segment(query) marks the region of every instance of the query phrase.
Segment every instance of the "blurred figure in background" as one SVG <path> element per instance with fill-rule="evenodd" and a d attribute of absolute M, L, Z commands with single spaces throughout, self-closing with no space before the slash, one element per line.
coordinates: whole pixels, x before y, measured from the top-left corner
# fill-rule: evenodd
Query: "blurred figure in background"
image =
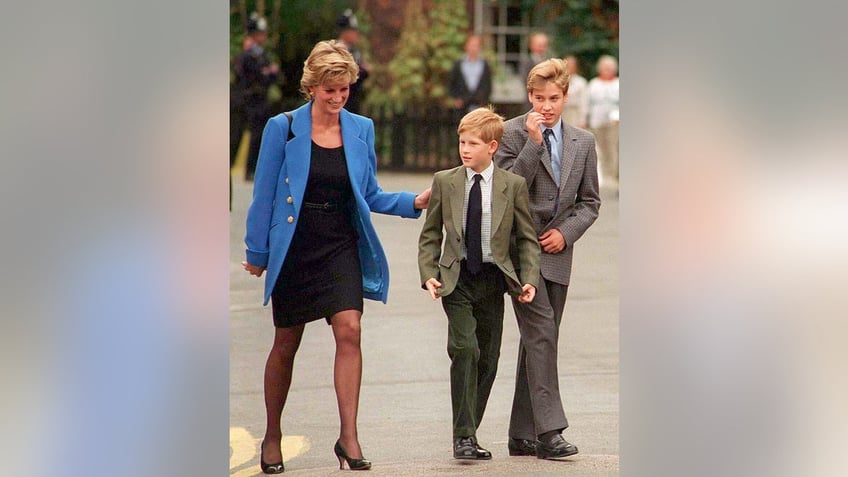
<path fill-rule="evenodd" d="M 529 35 L 528 42 L 528 48 L 530 52 L 529 60 L 522 65 L 520 73 L 522 82 L 528 77 L 530 70 L 538 64 L 550 58 L 549 46 L 550 40 L 546 33 L 539 32 L 534 32 Z M 532 109 L 532 104 L 528 101 L 524 101 L 525 110 Z"/>
<path fill-rule="evenodd" d="M 455 63 L 449 77 L 449 94 L 454 100 L 457 116 L 457 121 L 468 112 L 489 104 L 492 90 L 492 70 L 488 63 L 480 56 L 481 50 L 481 38 L 477 35 L 470 35 L 466 40 L 464 48 L 465 55 Z"/>
<path fill-rule="evenodd" d="M 263 128 L 272 114 L 267 99 L 268 88 L 279 78 L 279 66 L 272 62 L 264 50 L 264 45 L 268 38 L 266 20 L 253 11 L 250 17 L 247 28 L 248 35 L 243 44 L 243 50 L 234 60 L 235 85 L 231 90 L 231 168 L 234 163 L 244 129 L 248 128 L 251 134 L 245 173 L 245 179 L 252 182 L 256 167 Z"/>
<path fill-rule="evenodd" d="M 530 34 L 528 41 L 528 47 L 530 51 L 530 56 L 529 61 L 525 64 L 521 73 L 522 75 L 522 79 L 526 79 L 531 69 L 538 64 L 545 60 L 550 58 L 549 47 L 550 40 L 546 34 L 541 32 L 535 32 Z"/>
<path fill-rule="evenodd" d="M 359 68 L 359 77 L 350 87 L 350 92 L 346 106 L 346 110 L 359 115 L 361 111 L 361 103 L 363 95 L 362 87 L 369 74 L 370 65 L 364 60 L 362 54 L 356 47 L 359 41 L 359 34 L 358 21 L 351 9 L 347 9 L 337 20 L 337 25 L 340 29 L 339 34 L 338 41 L 344 45 L 353 56 L 355 61 Z"/>
<path fill-rule="evenodd" d="M 579 65 L 577 58 L 572 55 L 565 57 L 566 63 L 566 70 L 569 76 L 568 100 L 565 104 L 563 114 L 563 118 L 566 123 L 581 128 L 585 130 L 588 113 L 588 85 L 587 80 L 578 73 Z"/>
<path fill-rule="evenodd" d="M 596 138 L 601 184 L 617 189 L 619 180 L 619 162 L 618 157 L 619 135 L 619 84 L 617 59 L 608 55 L 604 55 L 599 58 L 597 65 L 598 76 L 588 83 L 589 108 L 588 125 Z"/>

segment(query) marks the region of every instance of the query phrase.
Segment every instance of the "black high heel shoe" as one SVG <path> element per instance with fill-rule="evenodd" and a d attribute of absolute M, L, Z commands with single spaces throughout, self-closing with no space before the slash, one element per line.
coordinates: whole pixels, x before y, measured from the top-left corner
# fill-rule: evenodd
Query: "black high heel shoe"
<path fill-rule="evenodd" d="M 334 451 L 340 463 L 340 470 L 344 469 L 343 461 L 346 461 L 350 470 L 369 470 L 371 467 L 371 462 L 363 458 L 359 459 L 349 457 L 339 441 L 337 440 L 334 447 Z"/>
<path fill-rule="evenodd" d="M 260 466 L 263 473 L 268 474 L 279 474 L 284 472 L 284 465 L 282 461 L 278 463 L 270 464 L 265 463 L 264 458 L 264 438 L 260 446 Z"/>

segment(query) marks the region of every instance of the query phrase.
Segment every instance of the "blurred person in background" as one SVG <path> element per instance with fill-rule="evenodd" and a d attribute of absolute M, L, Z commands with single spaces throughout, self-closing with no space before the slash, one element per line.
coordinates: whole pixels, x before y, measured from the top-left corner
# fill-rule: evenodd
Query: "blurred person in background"
<path fill-rule="evenodd" d="M 339 29 L 339 34 L 338 41 L 346 47 L 353 56 L 356 63 L 359 68 L 359 78 L 351 85 L 348 100 L 345 107 L 350 112 L 357 114 L 361 113 L 361 104 L 364 94 L 363 89 L 363 84 L 369 75 L 370 65 L 365 61 L 361 52 L 357 49 L 360 33 L 358 25 L 358 21 L 351 9 L 347 9 L 337 20 L 337 25 Z"/>
<path fill-rule="evenodd" d="M 362 370 L 360 326 L 364 298 L 386 302 L 389 284 L 387 259 L 370 218 L 373 212 L 416 219 L 429 202 L 430 189 L 417 196 L 409 192 L 386 193 L 377 184 L 373 121 L 343 109 L 359 71 L 354 58 L 343 44 L 334 40 L 318 42 L 305 62 L 300 89 L 310 101 L 297 109 L 269 119 L 263 135 L 253 195 L 246 222 L 246 259 L 242 267 L 257 278 L 267 270 L 264 292 L 264 305 L 271 299 L 275 336 L 265 369 L 264 381 L 267 428 L 261 445 L 260 462 L 263 473 L 283 473 L 280 420 L 291 383 L 293 364 L 306 323 L 324 318 L 331 325 L 336 344 L 334 379 L 341 425 L 334 451 L 342 468 L 345 461 L 351 470 L 368 470 L 372 464 L 363 457 L 358 439 L 357 418 Z"/>
<path fill-rule="evenodd" d="M 535 65 L 527 79 L 528 98 L 534 107 L 530 112 L 506 121 L 502 142 L 495 155 L 495 164 L 525 178 L 529 189 L 531 215 L 541 247 L 541 275 L 536 297 L 530 304 L 512 300 L 520 334 L 520 340 L 514 397 L 510 419 L 508 449 L 511 456 L 534 455 L 541 459 L 561 458 L 579 453 L 577 447 L 564 439 L 562 433 L 568 426 L 560 394 L 557 358 L 559 333 L 569 285 L 575 243 L 597 219 L 600 205 L 594 137 L 590 133 L 567 124 L 561 117 L 568 97 L 569 79 L 564 60 L 554 58 Z"/>
<path fill-rule="evenodd" d="M 600 180 L 602 185 L 617 189 L 619 184 L 619 160 L 618 156 L 619 140 L 619 90 L 618 65 L 617 61 L 614 57 L 607 55 L 602 55 L 597 62 L 597 72 L 598 76 L 589 81 L 588 86 L 589 107 L 588 126 L 595 135 L 598 147 L 598 158 L 600 166 Z"/>
<path fill-rule="evenodd" d="M 248 123 L 248 116 L 244 106 L 243 100 L 237 81 L 231 81 L 230 86 L 230 117 L 229 121 L 230 129 L 230 169 L 234 168 L 239 148 L 243 138 L 244 129 Z M 255 42 L 252 36 L 246 35 L 242 41 L 242 48 L 241 53 L 233 59 L 232 68 L 234 72 L 241 67 L 240 62 L 244 59 L 242 54 L 252 48 Z M 229 207 L 232 211 L 232 174 L 230 174 L 230 180 Z"/>
<path fill-rule="evenodd" d="M 492 91 L 492 69 L 486 60 L 481 57 L 481 38 L 477 35 L 471 35 L 466 40 L 464 47 L 464 56 L 454 64 L 449 77 L 449 94 L 454 99 L 457 121 L 468 112 L 489 104 Z"/>
<path fill-rule="evenodd" d="M 531 69 L 541 62 L 550 58 L 549 46 L 550 42 L 548 35 L 542 32 L 532 32 L 528 38 L 528 48 L 530 52 L 529 59 L 523 64 L 520 72 L 522 81 L 527 78 Z M 525 109 L 532 109 L 532 105 L 529 101 L 525 103 Z"/>
<path fill-rule="evenodd" d="M 245 175 L 247 181 L 253 180 L 257 163 L 263 127 L 271 115 L 271 111 L 267 98 L 268 88 L 279 78 L 279 65 L 271 61 L 264 49 L 268 37 L 266 20 L 253 11 L 248 21 L 247 30 L 248 34 L 243 44 L 243 51 L 233 60 L 233 68 L 235 75 L 235 83 L 231 90 L 231 112 L 230 149 L 231 167 L 233 166 L 244 129 L 250 129 L 250 138 Z"/>
<path fill-rule="evenodd" d="M 566 69 L 569 76 L 569 81 L 568 98 L 563 111 L 563 118 L 566 123 L 583 129 L 586 129 L 588 110 L 588 87 L 587 80 L 578 73 L 579 65 L 577 58 L 572 55 L 565 57 L 566 65 Z"/>

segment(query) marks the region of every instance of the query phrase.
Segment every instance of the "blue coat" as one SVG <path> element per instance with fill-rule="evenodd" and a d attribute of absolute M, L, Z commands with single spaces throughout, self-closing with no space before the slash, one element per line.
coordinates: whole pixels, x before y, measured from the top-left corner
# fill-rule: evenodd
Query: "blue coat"
<path fill-rule="evenodd" d="M 255 177 L 253 197 L 246 220 L 246 259 L 249 264 L 267 267 L 263 305 L 267 305 L 283 264 L 297 225 L 309 175 L 311 152 L 311 101 L 292 112 L 293 119 L 291 127 L 294 137 L 287 141 L 289 127 L 286 115 L 280 114 L 270 119 L 264 129 Z M 389 284 L 389 271 L 386 257 L 370 218 L 370 211 L 409 218 L 419 218 L 421 211 L 414 208 L 415 194 L 408 192 L 386 193 L 379 187 L 376 177 L 376 155 L 374 147 L 374 128 L 372 120 L 341 109 L 340 116 L 342 139 L 353 195 L 356 202 L 354 223 L 359 235 L 358 247 L 363 277 L 363 294 L 365 298 L 386 302 Z"/>

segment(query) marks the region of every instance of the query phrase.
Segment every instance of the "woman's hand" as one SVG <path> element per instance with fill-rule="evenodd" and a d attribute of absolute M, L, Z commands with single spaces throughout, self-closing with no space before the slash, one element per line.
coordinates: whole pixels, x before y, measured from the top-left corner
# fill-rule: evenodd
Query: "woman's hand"
<path fill-rule="evenodd" d="M 245 261 L 242 261 L 243 268 L 249 273 L 257 277 L 261 277 L 267 267 L 256 266 L 250 264 Z"/>
<path fill-rule="evenodd" d="M 414 198 L 414 208 L 418 210 L 427 209 L 429 202 L 431 194 L 431 188 L 428 188 Z"/>

